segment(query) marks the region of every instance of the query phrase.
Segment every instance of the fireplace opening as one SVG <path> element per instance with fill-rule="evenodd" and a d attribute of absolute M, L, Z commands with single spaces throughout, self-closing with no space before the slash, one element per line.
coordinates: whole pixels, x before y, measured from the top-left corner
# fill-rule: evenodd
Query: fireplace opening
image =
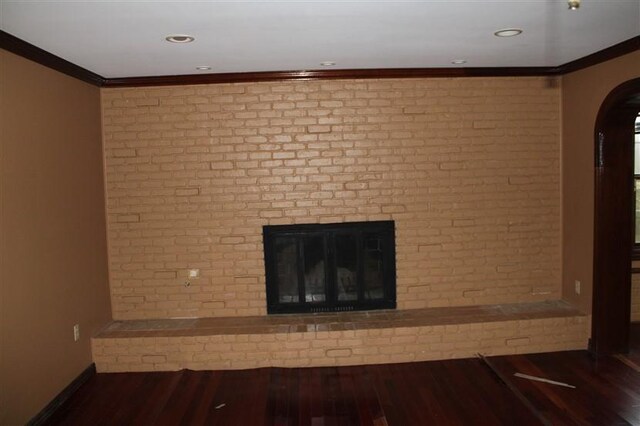
<path fill-rule="evenodd" d="M 395 233 L 393 221 L 372 221 L 331 224 L 277 225 L 263 227 L 263 233 L 268 313 L 336 312 L 358 310 L 391 309 L 396 307 Z"/>

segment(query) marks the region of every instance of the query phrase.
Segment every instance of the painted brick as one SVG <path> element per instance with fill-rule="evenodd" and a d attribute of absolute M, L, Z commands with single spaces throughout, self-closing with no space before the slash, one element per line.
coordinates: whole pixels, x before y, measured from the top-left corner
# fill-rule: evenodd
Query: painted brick
<path fill-rule="evenodd" d="M 632 283 L 631 302 L 631 321 L 640 321 L 640 274 L 633 274 L 631 279 Z"/>
<path fill-rule="evenodd" d="M 521 321 L 515 320 L 465 324 L 322 332 L 311 331 L 264 334 L 148 337 L 110 338 L 99 337 L 91 339 L 93 359 L 99 372 L 138 371 L 172 371 L 185 368 L 198 369 L 241 369 L 245 368 L 326 366 L 405 362 L 474 357 L 479 353 L 486 355 L 497 355 L 586 349 L 591 319 L 582 315 L 573 317 L 543 318 Z"/>
<path fill-rule="evenodd" d="M 111 291 L 114 319 L 266 315 L 261 231 L 263 225 L 395 219 L 396 224 L 398 309 L 535 301 L 560 298 L 560 87 L 546 88 L 543 77 L 520 78 L 469 78 L 358 80 L 338 80 L 330 82 L 275 82 L 167 87 L 117 88 L 102 89 Z M 181 271 L 192 268 L 202 270 L 197 284 L 186 287 L 167 271 Z M 252 284 L 235 280 L 243 276 L 254 276 Z"/>

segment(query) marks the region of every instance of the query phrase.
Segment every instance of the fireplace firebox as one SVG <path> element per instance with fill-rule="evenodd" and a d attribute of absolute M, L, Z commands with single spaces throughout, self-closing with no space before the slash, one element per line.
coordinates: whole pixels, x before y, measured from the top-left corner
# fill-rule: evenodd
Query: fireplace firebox
<path fill-rule="evenodd" d="M 267 296 L 267 309 L 269 314 L 290 313 L 336 312 L 358 310 L 391 309 L 396 307 L 395 233 L 393 221 L 372 221 L 330 224 L 276 225 L 263 227 L 263 233 Z"/>

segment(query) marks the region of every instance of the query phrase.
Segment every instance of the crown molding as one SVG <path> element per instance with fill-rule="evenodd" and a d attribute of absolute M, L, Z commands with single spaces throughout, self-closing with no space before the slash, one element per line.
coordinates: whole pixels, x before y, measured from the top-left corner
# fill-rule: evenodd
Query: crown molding
<path fill-rule="evenodd" d="M 549 67 L 489 67 L 485 68 L 413 68 L 325 70 L 291 71 L 259 72 L 206 74 L 117 78 L 105 80 L 104 87 L 129 87 L 152 86 L 210 84 L 275 81 L 302 81 L 350 79 L 421 78 L 466 77 L 528 76 L 551 76 L 556 74 L 555 68 Z"/>
<path fill-rule="evenodd" d="M 105 81 L 103 77 L 46 51 L 14 36 L 10 34 L 0 30 L 0 48 L 8 51 L 25 58 L 62 73 L 99 87 L 103 85 Z"/>
<path fill-rule="evenodd" d="M 560 74 L 565 74 L 577 71 L 627 54 L 640 50 L 640 36 L 635 37 L 627 40 L 594 53 L 579 59 L 567 63 L 559 67 L 558 68 Z"/>
<path fill-rule="evenodd" d="M 489 67 L 467 68 L 402 68 L 380 69 L 322 70 L 257 72 L 225 73 L 110 78 L 106 78 L 50 53 L 3 31 L 0 31 L 0 48 L 4 49 L 45 66 L 99 87 L 111 88 L 118 87 L 131 87 L 236 83 L 275 81 L 305 81 L 347 79 L 427 78 L 468 77 L 491 77 L 558 76 L 573 72 L 640 50 L 640 35 L 584 57 L 556 67 Z"/>

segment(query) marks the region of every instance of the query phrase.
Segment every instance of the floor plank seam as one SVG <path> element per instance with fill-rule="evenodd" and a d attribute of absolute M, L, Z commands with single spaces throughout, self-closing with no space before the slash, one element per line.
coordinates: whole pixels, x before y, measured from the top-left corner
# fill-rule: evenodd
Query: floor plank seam
<path fill-rule="evenodd" d="M 541 421 L 544 426 L 554 426 L 535 406 L 526 396 L 519 391 L 515 385 L 496 368 L 492 364 L 489 359 L 481 354 L 477 354 L 482 362 L 492 373 L 495 378 L 509 389 L 511 393 L 527 407 L 537 419 Z"/>

